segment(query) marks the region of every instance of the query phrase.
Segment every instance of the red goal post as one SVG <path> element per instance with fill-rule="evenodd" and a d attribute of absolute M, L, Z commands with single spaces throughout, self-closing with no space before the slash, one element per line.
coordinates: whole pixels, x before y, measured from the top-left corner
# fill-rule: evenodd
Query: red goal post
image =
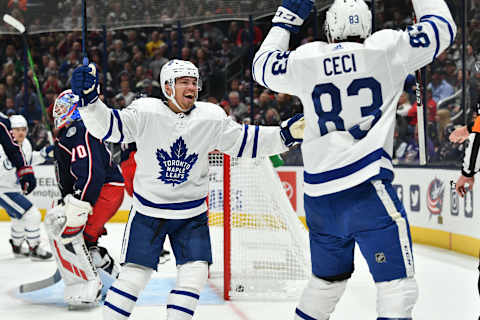
<path fill-rule="evenodd" d="M 311 274 L 308 234 L 292 207 L 279 178 L 268 158 L 245 159 L 235 158 L 219 153 L 210 153 L 209 158 L 209 222 L 211 235 L 213 263 L 210 269 L 210 281 L 216 286 L 223 289 L 224 300 L 237 299 L 253 299 L 261 297 L 267 299 L 281 299 L 298 298 Z"/>

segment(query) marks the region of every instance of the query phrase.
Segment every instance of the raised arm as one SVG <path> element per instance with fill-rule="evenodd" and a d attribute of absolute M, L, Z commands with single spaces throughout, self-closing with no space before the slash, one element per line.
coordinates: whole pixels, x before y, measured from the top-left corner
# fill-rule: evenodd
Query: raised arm
<path fill-rule="evenodd" d="M 115 143 L 120 143 L 124 142 L 129 143 L 135 141 L 137 130 L 137 113 L 134 103 L 124 110 L 110 109 L 98 98 L 99 94 L 99 83 L 94 64 L 87 66 L 81 66 L 76 68 L 73 73 L 71 83 L 73 93 L 80 97 L 79 104 L 79 111 L 82 119 L 89 132 L 95 137 L 103 141 L 107 141 Z"/>
<path fill-rule="evenodd" d="M 299 76 L 294 73 L 291 65 L 294 64 L 295 51 L 290 52 L 288 49 L 291 32 L 297 33 L 304 21 L 309 15 L 313 5 L 312 0 L 284 0 L 282 4 L 278 9 L 272 21 L 273 26 L 259 49 L 255 55 L 252 66 L 252 74 L 255 81 L 264 86 L 275 91 L 285 93 L 296 94 L 296 84 L 301 80 Z"/>
<path fill-rule="evenodd" d="M 377 33 L 372 36 L 372 40 L 380 44 L 387 42 L 393 44 L 390 48 L 391 56 L 394 61 L 398 61 L 404 65 L 406 73 L 410 73 L 430 63 L 441 53 L 453 43 L 457 29 L 449 9 L 444 0 L 412 0 L 414 9 L 418 23 L 408 27 L 406 31 L 397 31 L 388 35 L 389 40 L 382 36 L 376 37 Z M 377 34 L 382 34 L 382 31 Z"/>

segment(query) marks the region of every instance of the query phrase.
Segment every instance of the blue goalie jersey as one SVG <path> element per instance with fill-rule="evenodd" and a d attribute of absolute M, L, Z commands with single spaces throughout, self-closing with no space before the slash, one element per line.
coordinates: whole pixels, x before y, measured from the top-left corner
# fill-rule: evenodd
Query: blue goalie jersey
<path fill-rule="evenodd" d="M 78 199 L 89 202 L 93 206 L 97 200 L 101 189 L 104 184 L 123 185 L 123 178 L 117 165 L 112 161 L 110 153 L 104 143 L 89 134 L 82 121 L 78 120 L 73 122 L 70 126 L 62 129 L 59 134 L 55 142 L 55 158 L 57 161 L 57 171 L 60 188 L 63 196 L 67 194 L 72 194 Z"/>

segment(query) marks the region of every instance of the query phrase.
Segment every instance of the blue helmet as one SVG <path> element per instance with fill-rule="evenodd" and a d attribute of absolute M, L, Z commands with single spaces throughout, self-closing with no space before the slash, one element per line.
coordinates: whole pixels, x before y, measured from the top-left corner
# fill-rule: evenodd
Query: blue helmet
<path fill-rule="evenodd" d="M 79 110 L 77 109 L 79 98 L 69 89 L 64 91 L 59 95 L 55 101 L 53 109 L 53 115 L 55 123 L 55 128 L 62 128 L 66 125 L 80 118 Z"/>

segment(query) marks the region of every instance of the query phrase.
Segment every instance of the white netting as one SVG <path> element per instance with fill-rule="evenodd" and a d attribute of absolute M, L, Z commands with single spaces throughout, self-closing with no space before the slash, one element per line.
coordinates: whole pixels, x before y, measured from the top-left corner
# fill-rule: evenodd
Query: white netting
<path fill-rule="evenodd" d="M 311 273 L 308 239 L 307 232 L 294 212 L 278 177 L 269 160 L 265 158 L 253 159 L 245 159 L 231 158 L 230 189 L 231 229 L 231 248 L 230 252 L 231 284 L 228 295 L 233 298 L 248 298 L 285 299 L 298 297 Z M 220 279 L 216 283 L 224 285 L 221 279 L 224 276 L 223 231 L 223 200 L 225 196 L 223 188 L 223 154 L 210 154 L 210 165 L 209 220 L 212 239 L 213 263 L 211 270 L 212 279 Z"/>

